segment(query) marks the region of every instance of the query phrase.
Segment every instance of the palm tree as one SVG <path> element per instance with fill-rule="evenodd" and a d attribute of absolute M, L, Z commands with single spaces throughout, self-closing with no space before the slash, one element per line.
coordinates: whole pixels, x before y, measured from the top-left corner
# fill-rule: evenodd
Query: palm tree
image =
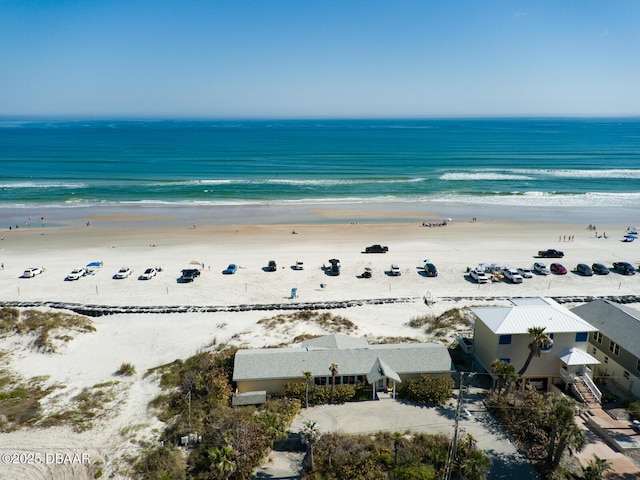
<path fill-rule="evenodd" d="M 303 373 L 305 381 L 305 408 L 309 408 L 309 386 L 312 379 L 312 372 L 310 371 L 303 371 Z"/>
<path fill-rule="evenodd" d="M 500 391 L 504 386 L 513 382 L 517 379 L 517 375 L 515 370 L 515 366 L 500 360 L 494 360 L 491 364 L 491 370 L 495 377 L 494 389 Z"/>
<path fill-rule="evenodd" d="M 208 454 L 211 461 L 211 469 L 217 480 L 226 480 L 236 471 L 236 463 L 231 458 L 234 452 L 232 447 L 228 446 L 219 447 L 208 449 Z"/>
<path fill-rule="evenodd" d="M 594 454 L 594 459 L 589 461 L 588 467 L 582 467 L 582 471 L 584 480 L 602 480 L 604 474 L 612 469 L 612 468 L 607 460 L 599 458 L 598 456 Z"/>
<path fill-rule="evenodd" d="M 320 431 L 318 430 L 316 422 L 311 420 L 307 420 L 303 423 L 303 427 L 300 431 L 301 441 L 308 446 L 309 462 L 310 470 L 313 471 L 314 467 L 314 448 L 321 435 Z"/>
<path fill-rule="evenodd" d="M 335 380 L 338 373 L 338 366 L 336 363 L 332 363 L 329 368 L 332 377 L 331 392 L 330 399 L 330 403 L 333 404 L 334 402 L 335 384 Z"/>
<path fill-rule="evenodd" d="M 545 332 L 546 327 L 530 327 L 528 332 L 532 340 L 528 346 L 529 350 L 529 354 L 525 363 L 521 370 L 518 373 L 519 376 L 523 376 L 530 364 L 534 356 L 540 357 L 541 352 L 544 348 L 548 348 L 553 344 L 553 340 Z"/>
<path fill-rule="evenodd" d="M 551 404 L 547 414 L 547 420 L 550 431 L 547 450 L 547 465 L 555 470 L 558 466 L 564 452 L 567 447 L 571 447 L 575 451 L 581 451 L 586 444 L 586 438 L 583 431 L 577 426 L 574 420 L 576 413 L 576 406 L 574 401 L 567 397 L 562 397 L 550 396 Z"/>

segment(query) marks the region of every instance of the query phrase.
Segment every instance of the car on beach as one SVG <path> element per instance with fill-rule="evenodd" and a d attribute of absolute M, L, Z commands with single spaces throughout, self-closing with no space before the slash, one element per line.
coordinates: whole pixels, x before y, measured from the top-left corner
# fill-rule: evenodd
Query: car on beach
<path fill-rule="evenodd" d="M 586 264 L 581 263 L 577 265 L 575 271 L 579 274 L 583 276 L 593 276 L 593 270 Z"/>
<path fill-rule="evenodd" d="M 128 278 L 131 274 L 132 273 L 131 269 L 127 267 L 123 267 L 115 274 L 113 278 L 116 279 L 123 279 Z"/>
<path fill-rule="evenodd" d="M 236 264 L 229 264 L 227 268 L 221 272 L 226 275 L 231 275 L 236 273 L 237 269 L 238 268 Z"/>
<path fill-rule="evenodd" d="M 305 262 L 297 260 L 293 266 L 292 265 L 293 270 L 304 270 L 304 263 Z"/>
<path fill-rule="evenodd" d="M 390 266 L 390 270 L 389 272 L 390 276 L 399 276 L 401 275 L 401 271 L 399 266 L 397 264 L 393 264 Z"/>
<path fill-rule="evenodd" d="M 193 282 L 199 275 L 200 277 L 200 270 L 196 269 L 183 269 L 181 272 L 181 276 L 179 280 L 180 282 L 184 283 Z"/>
<path fill-rule="evenodd" d="M 379 244 L 375 244 L 365 248 L 365 253 L 385 253 L 389 251 L 388 246 L 383 246 Z"/>
<path fill-rule="evenodd" d="M 267 267 L 267 271 L 271 272 L 275 272 L 277 269 L 277 265 L 275 261 L 274 260 L 270 260 L 268 263 Z"/>
<path fill-rule="evenodd" d="M 155 276 L 156 276 L 157 272 L 156 268 L 151 267 L 147 269 L 140 275 L 139 279 L 142 280 L 149 280 Z"/>
<path fill-rule="evenodd" d="M 600 263 L 593 263 L 591 267 L 593 272 L 597 275 L 606 275 L 610 273 L 610 270 L 604 265 Z"/>
<path fill-rule="evenodd" d="M 25 278 L 32 278 L 43 273 L 44 269 L 41 267 L 28 267 L 23 273 L 22 277 Z"/>
<path fill-rule="evenodd" d="M 567 274 L 567 270 L 562 264 L 558 263 L 552 263 L 550 266 L 550 271 L 558 275 L 563 275 Z"/>
<path fill-rule="evenodd" d="M 546 250 L 540 251 L 538 252 L 538 256 L 544 258 L 563 258 L 564 256 L 564 252 L 554 249 L 548 249 Z"/>
<path fill-rule="evenodd" d="M 523 281 L 523 277 L 514 269 L 504 269 L 503 272 L 504 277 L 512 283 L 517 284 L 522 283 Z"/>
<path fill-rule="evenodd" d="M 626 275 L 634 275 L 636 272 L 635 268 L 629 263 L 627 262 L 617 262 L 613 263 L 613 269 L 620 273 Z"/>
<path fill-rule="evenodd" d="M 436 277 L 438 276 L 438 272 L 436 266 L 432 263 L 425 263 L 424 268 L 425 275 L 428 277 Z"/>
<path fill-rule="evenodd" d="M 469 268 L 468 273 L 469 271 L 469 276 L 478 283 L 481 284 L 487 283 L 489 282 L 489 278 L 484 271 L 478 268 Z"/>
<path fill-rule="evenodd" d="M 74 269 L 67 275 L 66 280 L 71 281 L 73 281 L 77 280 L 83 276 L 86 275 L 86 269 L 82 267 L 81 267 Z"/>
<path fill-rule="evenodd" d="M 517 272 L 524 278 L 532 278 L 533 276 L 531 269 L 527 268 L 517 268 Z"/>
<path fill-rule="evenodd" d="M 540 262 L 536 262 L 533 266 L 533 270 L 537 273 L 543 275 L 548 275 L 551 273 L 544 263 Z"/>

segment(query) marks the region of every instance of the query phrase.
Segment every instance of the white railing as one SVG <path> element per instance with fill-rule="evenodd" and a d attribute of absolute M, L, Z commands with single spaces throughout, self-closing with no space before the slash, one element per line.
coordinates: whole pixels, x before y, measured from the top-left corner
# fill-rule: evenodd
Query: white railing
<path fill-rule="evenodd" d="M 465 353 L 473 353 L 473 331 L 468 331 L 466 332 L 459 332 L 455 335 L 459 344 Z"/>
<path fill-rule="evenodd" d="M 602 394 L 597 387 L 593 381 L 589 376 L 585 375 L 582 378 L 585 384 L 598 403 L 601 403 Z"/>
<path fill-rule="evenodd" d="M 575 382 L 575 374 L 569 372 L 561 368 L 560 372 L 560 376 L 563 380 L 569 384 L 574 384 Z"/>

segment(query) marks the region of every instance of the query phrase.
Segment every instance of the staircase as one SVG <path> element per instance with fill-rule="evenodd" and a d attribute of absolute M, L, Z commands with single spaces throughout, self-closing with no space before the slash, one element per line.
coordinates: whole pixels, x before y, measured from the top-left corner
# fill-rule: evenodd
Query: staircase
<path fill-rule="evenodd" d="M 573 385 L 574 388 L 578 393 L 580 397 L 583 401 L 589 408 L 600 408 L 600 403 L 587 386 L 582 378 L 576 376 L 576 381 Z"/>

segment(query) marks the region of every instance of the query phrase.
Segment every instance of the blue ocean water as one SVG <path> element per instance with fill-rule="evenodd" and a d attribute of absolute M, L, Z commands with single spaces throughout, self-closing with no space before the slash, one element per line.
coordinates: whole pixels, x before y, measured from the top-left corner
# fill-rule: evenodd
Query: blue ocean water
<path fill-rule="evenodd" d="M 168 121 L 0 121 L 0 208 L 186 204 L 209 205 L 411 202 L 498 205 L 588 207 L 597 206 L 634 206 L 640 201 L 640 119 L 435 119 L 423 120 Z"/>

